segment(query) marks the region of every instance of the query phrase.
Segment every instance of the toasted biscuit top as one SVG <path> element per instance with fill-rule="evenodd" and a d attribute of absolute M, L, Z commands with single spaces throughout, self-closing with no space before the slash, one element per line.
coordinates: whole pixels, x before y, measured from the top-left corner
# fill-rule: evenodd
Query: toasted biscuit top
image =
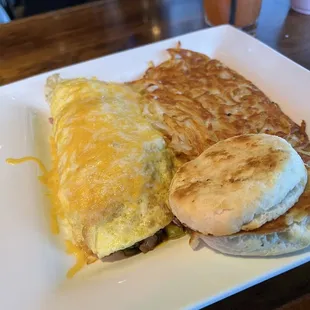
<path fill-rule="evenodd" d="M 220 142 L 207 149 L 197 158 L 183 165 L 174 176 L 170 189 L 169 201 L 172 211 L 179 220 L 192 229 L 204 234 L 221 235 L 227 235 L 235 233 L 241 230 L 250 230 L 255 229 L 283 214 L 294 205 L 303 191 L 307 181 L 307 174 L 302 160 L 295 150 L 284 139 L 274 136 L 263 134 L 256 135 L 246 135 L 234 137 Z"/>
<path fill-rule="evenodd" d="M 296 204 L 287 212 L 275 220 L 271 221 L 256 229 L 252 231 L 242 231 L 238 234 L 268 234 L 274 232 L 281 232 L 285 231 L 294 223 L 301 223 L 306 219 L 310 217 L 310 182 L 307 182 L 306 188 Z M 310 172 L 308 168 L 308 177 Z"/>

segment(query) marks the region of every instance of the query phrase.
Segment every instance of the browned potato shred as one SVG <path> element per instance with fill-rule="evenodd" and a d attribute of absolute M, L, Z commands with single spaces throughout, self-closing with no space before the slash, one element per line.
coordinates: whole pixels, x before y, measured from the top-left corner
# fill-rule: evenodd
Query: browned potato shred
<path fill-rule="evenodd" d="M 261 91 L 249 81 L 217 60 L 211 59 L 207 56 L 199 53 L 183 49 L 178 47 L 173 49 L 168 49 L 171 58 L 158 66 L 149 68 L 141 79 L 130 84 L 143 94 L 143 111 L 157 129 L 163 132 L 171 148 L 184 161 L 192 159 L 199 155 L 203 150 L 217 142 L 233 136 L 252 133 L 265 133 L 283 137 L 295 147 L 306 163 L 310 161 L 310 154 L 304 151 L 309 145 L 309 140 L 305 130 L 305 121 L 299 126 L 283 113 L 279 106 L 273 102 Z"/>

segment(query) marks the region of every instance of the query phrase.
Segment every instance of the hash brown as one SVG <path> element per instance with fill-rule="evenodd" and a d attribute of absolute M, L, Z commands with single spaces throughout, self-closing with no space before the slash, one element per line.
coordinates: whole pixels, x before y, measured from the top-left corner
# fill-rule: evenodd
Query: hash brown
<path fill-rule="evenodd" d="M 168 49 L 170 59 L 155 67 L 150 67 L 141 79 L 130 83 L 134 88 L 139 90 L 143 98 L 142 102 L 145 116 L 149 118 L 157 129 L 163 132 L 169 145 L 178 156 L 186 161 L 190 160 L 198 156 L 207 148 L 217 142 L 237 135 L 263 133 L 280 136 L 288 141 L 291 145 L 297 149 L 306 163 L 310 161 L 309 153 L 301 151 L 308 147 L 309 141 L 306 131 L 306 126 L 304 121 L 299 126 L 283 113 L 279 106 L 271 100 L 251 82 L 219 61 L 199 53 L 179 48 Z"/>

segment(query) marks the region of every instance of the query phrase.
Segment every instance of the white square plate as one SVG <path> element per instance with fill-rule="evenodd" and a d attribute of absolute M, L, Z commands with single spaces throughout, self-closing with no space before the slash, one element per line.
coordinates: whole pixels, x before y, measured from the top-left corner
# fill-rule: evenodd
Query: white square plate
<path fill-rule="evenodd" d="M 207 247 L 195 252 L 188 246 L 188 237 L 167 243 L 145 255 L 140 255 L 116 262 L 98 262 L 84 269 L 71 280 L 65 280 L 65 273 L 75 260 L 64 253 L 63 246 L 60 239 L 49 233 L 48 205 L 37 177 L 39 170 L 33 162 L 12 166 L 5 163 L 5 158 L 31 155 L 38 156 L 48 165 L 48 147 L 49 125 L 47 119 L 49 114 L 47 105 L 44 100 L 43 89 L 46 78 L 52 73 L 47 73 L 5 86 L 0 88 L 0 196 L 2 201 L 0 212 L 0 236 L 1 240 L 0 255 L 0 308 L 13 310 L 54 309 L 181 309 L 198 308 L 212 303 L 276 275 L 309 261 L 310 251 L 304 251 L 295 255 L 264 259 L 228 257 L 214 252 Z M 148 61 L 153 60 L 156 65 L 168 57 L 164 49 L 175 46 L 179 39 L 183 47 L 204 53 L 220 60 L 252 81 L 283 109 L 294 121 L 299 123 L 303 117 L 310 125 L 310 72 L 304 69 L 253 38 L 229 26 L 222 26 L 197 32 L 57 70 L 64 77 L 96 76 L 100 79 L 114 81 L 130 80 L 142 74 L 147 67 Z"/>

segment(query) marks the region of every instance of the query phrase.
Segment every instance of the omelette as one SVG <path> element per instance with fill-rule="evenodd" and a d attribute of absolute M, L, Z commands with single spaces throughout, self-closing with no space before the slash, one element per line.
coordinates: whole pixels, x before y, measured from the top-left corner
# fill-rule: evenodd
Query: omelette
<path fill-rule="evenodd" d="M 131 247 L 153 235 L 170 223 L 173 217 L 167 205 L 168 190 L 173 172 L 173 156 L 167 148 L 163 137 L 142 115 L 139 104 L 140 96 L 126 85 L 102 82 L 95 79 L 61 79 L 57 74 L 48 78 L 46 86 L 46 98 L 50 106 L 52 125 L 51 147 L 52 159 L 52 168 L 46 179 L 52 202 L 53 231 L 57 232 L 60 227 L 65 233 L 70 252 L 80 251 L 79 260 L 92 258 L 102 258 L 111 254 Z"/>

